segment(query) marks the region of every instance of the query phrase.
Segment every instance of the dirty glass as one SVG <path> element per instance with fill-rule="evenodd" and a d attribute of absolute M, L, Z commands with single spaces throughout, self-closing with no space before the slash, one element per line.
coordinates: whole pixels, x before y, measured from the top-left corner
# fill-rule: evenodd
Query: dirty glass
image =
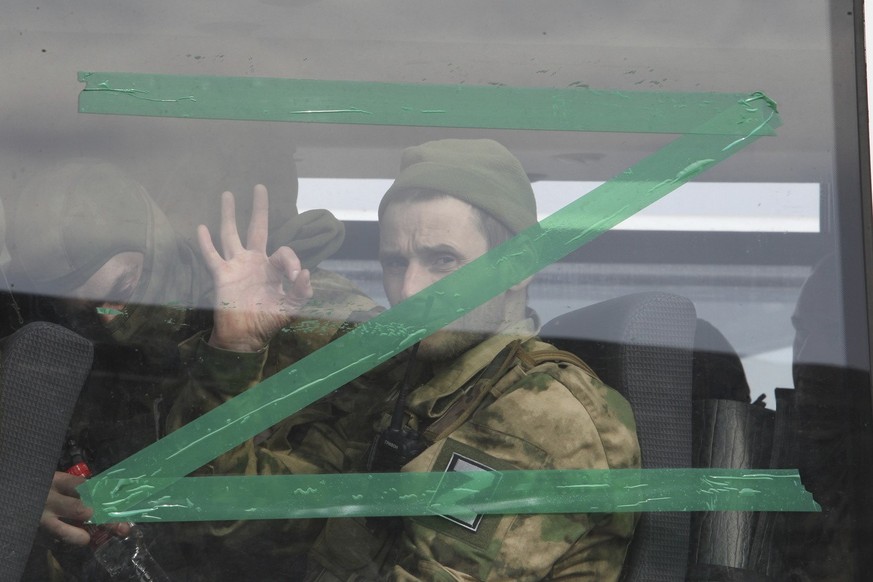
<path fill-rule="evenodd" d="M 103 580 L 145 548 L 170 580 L 303 579 L 307 576 L 538 579 L 565 576 L 636 580 L 862 580 L 869 565 L 870 361 L 866 288 L 870 204 L 863 83 L 856 75 L 860 10 L 853 2 L 576 3 L 229 2 L 131 5 L 94 0 L 77 3 L 8 4 L 4 9 L 0 133 L 3 217 L 0 452 L 15 474 L 2 541 L 10 579 Z M 471 363 L 471 354 L 517 321 L 492 315 L 518 287 L 525 338 L 535 332 L 568 355 L 500 361 L 499 348 Z M 490 172 L 473 139 L 502 145 L 524 170 L 500 170 L 489 214 L 511 230 L 492 244 L 482 218 L 462 204 L 481 201 L 467 170 Z M 406 149 L 434 142 L 446 144 L 451 160 L 417 199 L 378 206 L 414 155 L 441 156 L 432 149 Z M 471 256 L 428 255 L 430 273 L 410 284 L 414 256 L 397 241 L 423 223 L 456 235 Z M 429 356 L 427 337 L 460 316 L 471 338 L 450 356 Z M 254 248 L 260 260 L 286 244 L 293 249 L 233 284 L 220 278 L 227 261 Z M 136 522 L 131 532 L 86 523 L 76 541 L 56 519 L 78 525 L 83 517 L 65 514 L 79 495 L 94 512 L 93 522 Z M 424 440 L 404 440 L 400 457 L 380 456 L 394 423 Z M 508 208 L 531 183 L 539 225 Z M 579 386 L 552 394 L 569 372 L 606 401 L 585 407 Z M 462 369 L 434 396 L 429 369 Z M 601 457 L 581 451 L 591 430 L 606 442 Z M 93 476 L 83 485 L 67 476 L 85 465 Z M 222 192 L 234 193 L 236 220 L 221 220 L 230 207 Z M 429 193 L 452 190 L 462 207 Z"/>

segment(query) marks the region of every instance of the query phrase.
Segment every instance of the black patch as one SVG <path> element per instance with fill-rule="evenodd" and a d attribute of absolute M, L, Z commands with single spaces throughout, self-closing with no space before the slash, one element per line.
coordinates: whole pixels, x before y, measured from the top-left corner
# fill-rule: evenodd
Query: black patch
<path fill-rule="evenodd" d="M 494 469 L 470 458 L 464 456 L 454 451 L 444 472 L 490 471 L 494 471 Z M 469 515 L 471 516 L 446 515 L 441 516 L 473 532 L 477 532 L 482 520 L 483 514 Z"/>
<path fill-rule="evenodd" d="M 485 553 L 493 559 L 491 552 L 498 551 L 492 543 L 500 523 L 505 515 L 488 514 L 471 519 L 472 516 L 446 516 L 435 512 L 428 516 L 416 516 L 408 518 L 417 525 L 458 540 Z M 439 471 L 441 467 L 447 472 L 451 470 L 460 472 L 464 469 L 483 470 L 501 472 L 518 468 L 508 462 L 492 456 L 478 449 L 467 445 L 448 437 L 445 444 L 438 454 L 432 466 L 432 471 Z M 439 487 L 432 498 L 435 502 L 441 496 Z M 477 528 L 472 530 L 471 523 Z"/>

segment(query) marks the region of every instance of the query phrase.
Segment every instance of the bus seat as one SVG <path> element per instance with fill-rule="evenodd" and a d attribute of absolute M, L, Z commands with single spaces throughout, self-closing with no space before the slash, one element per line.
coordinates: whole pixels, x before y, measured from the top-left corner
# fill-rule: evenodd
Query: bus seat
<path fill-rule="evenodd" d="M 750 387 L 739 355 L 724 335 L 708 321 L 698 318 L 694 340 L 692 400 L 714 399 L 729 400 L 747 403 L 751 402 Z"/>
<path fill-rule="evenodd" d="M 62 448 L 72 411 L 91 366 L 93 351 L 91 343 L 73 332 L 52 323 L 37 322 L 28 324 L 2 341 L 0 359 L 0 466 L 4 472 L 0 492 L 0 580 L 17 580 L 22 576 Z"/>
<path fill-rule="evenodd" d="M 646 292 L 623 296 L 586 307 L 555 318 L 542 328 L 541 337 L 558 347 L 578 355 L 609 385 L 621 392 L 631 403 L 636 418 L 643 468 L 691 468 L 692 452 L 692 354 L 697 320 L 695 306 L 687 298 L 663 292 Z M 685 578 L 689 549 L 690 514 L 686 512 L 642 513 L 622 576 L 623 581 L 674 582 Z"/>

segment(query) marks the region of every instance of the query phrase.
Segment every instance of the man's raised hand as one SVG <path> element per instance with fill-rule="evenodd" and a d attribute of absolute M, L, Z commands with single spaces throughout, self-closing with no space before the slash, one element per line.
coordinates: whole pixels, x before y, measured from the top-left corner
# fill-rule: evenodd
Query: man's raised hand
<path fill-rule="evenodd" d="M 289 247 L 281 247 L 268 257 L 266 253 L 268 234 L 268 192 L 262 184 L 254 187 L 253 208 L 247 235 L 247 244 L 243 245 L 237 230 L 233 193 L 223 192 L 222 199 L 220 237 L 223 255 L 216 250 L 207 227 L 200 225 L 198 229 L 198 241 L 203 258 L 212 275 L 215 289 L 215 302 L 214 327 L 208 343 L 218 348 L 250 353 L 262 349 L 279 329 L 288 324 L 312 296 L 309 272 L 301 267 L 299 259 Z"/>

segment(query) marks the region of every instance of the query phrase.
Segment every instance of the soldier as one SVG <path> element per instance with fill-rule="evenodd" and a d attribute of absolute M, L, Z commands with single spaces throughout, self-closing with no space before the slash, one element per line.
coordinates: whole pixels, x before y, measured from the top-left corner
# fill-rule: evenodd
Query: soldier
<path fill-rule="evenodd" d="M 451 471 L 473 466 L 486 470 L 535 469 L 614 469 L 639 467 L 640 455 L 631 408 L 617 392 L 602 383 L 582 361 L 537 339 L 537 317 L 527 306 L 527 279 L 422 341 L 405 362 L 397 365 L 381 384 L 396 386 L 397 368 L 409 369 L 409 394 L 398 399 L 398 391 L 358 391 L 358 405 L 329 423 L 319 423 L 293 446 L 250 443 L 248 467 L 267 467 L 269 471 L 337 472 L 387 470 L 418 471 Z M 534 580 L 559 578 L 617 580 L 636 523 L 633 513 L 599 514 L 477 516 L 473 519 L 434 516 L 397 519 L 329 519 L 309 555 L 307 580 Z M 386 294 L 393 306 L 467 264 L 536 222 L 535 199 L 528 179 L 517 159 L 501 145 L 489 140 L 441 140 L 406 149 L 403 154 L 400 173 L 380 204 L 380 257 Z M 219 382 L 193 383 L 186 388 L 195 395 L 240 393 L 260 378 L 238 373 Z M 382 444 L 400 434 L 410 458 L 400 458 Z M 228 370 L 228 359 L 212 362 L 216 369 Z M 280 424 L 273 434 L 290 435 L 293 431 Z M 242 346 L 249 342 L 246 337 L 236 337 Z M 401 420 L 399 432 L 391 423 Z"/>
<path fill-rule="evenodd" d="M 178 342 L 211 329 L 215 286 L 200 255 L 174 229 L 143 187 L 118 169 L 106 163 L 80 162 L 63 165 L 33 178 L 10 206 L 7 241 L 12 260 L 7 272 L 13 296 L 23 300 L 29 293 L 38 307 L 28 310 L 28 318 L 60 322 L 95 342 L 95 364 L 74 411 L 70 434 L 91 453 L 90 464 L 96 474 L 161 437 L 165 431 L 166 414 L 186 373 L 184 353 Z M 277 346 L 276 366 L 284 367 L 328 342 L 352 310 L 373 308 L 375 304 L 343 277 L 317 268 L 319 262 L 340 248 L 344 227 L 327 211 L 296 212 L 296 179 L 273 214 L 281 220 L 268 220 L 266 188 L 256 187 L 250 238 L 263 244 L 247 255 L 280 284 L 270 289 L 298 324 L 291 332 L 269 334 Z M 68 523 L 91 516 L 74 491 L 81 479 L 58 471 L 43 514 L 42 529 L 53 537 L 75 546 L 88 545 L 88 533 Z M 167 569 L 187 569 L 189 561 L 157 554 Z M 282 288 L 281 278 L 304 272 L 297 285 Z M 223 330 L 233 310 L 224 309 L 216 315 Z M 86 560 L 86 552 L 67 560 L 69 565 Z"/>

